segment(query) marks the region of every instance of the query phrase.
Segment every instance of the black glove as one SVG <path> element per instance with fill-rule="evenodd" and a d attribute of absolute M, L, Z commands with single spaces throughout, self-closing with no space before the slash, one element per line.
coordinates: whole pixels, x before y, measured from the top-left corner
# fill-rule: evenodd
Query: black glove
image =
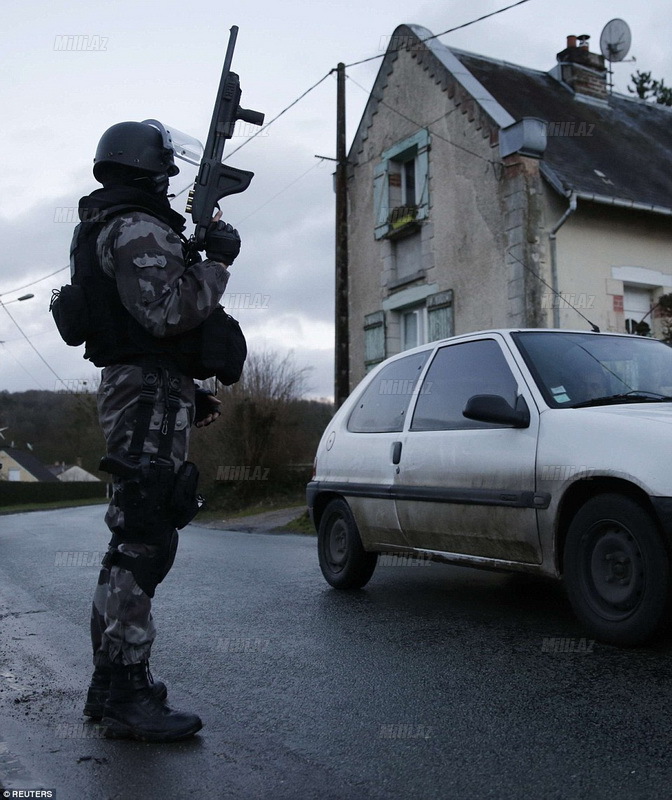
<path fill-rule="evenodd" d="M 213 393 L 199 386 L 195 386 L 195 408 L 194 423 L 200 428 L 204 420 L 212 416 L 209 423 L 214 421 L 221 413 L 220 409 L 221 403 L 217 399 Z"/>
<path fill-rule="evenodd" d="M 237 230 L 230 225 L 221 221 L 211 223 L 208 228 L 205 239 L 205 250 L 207 258 L 216 261 L 223 263 L 227 266 L 231 265 L 240 252 L 241 242 L 240 237 Z"/>

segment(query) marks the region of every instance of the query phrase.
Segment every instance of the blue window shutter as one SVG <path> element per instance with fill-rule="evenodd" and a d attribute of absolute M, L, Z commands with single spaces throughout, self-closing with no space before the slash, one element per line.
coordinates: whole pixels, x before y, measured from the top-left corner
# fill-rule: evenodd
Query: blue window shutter
<path fill-rule="evenodd" d="M 364 334 L 365 346 L 365 364 L 367 371 L 375 364 L 380 362 L 385 359 L 385 339 L 384 312 L 381 310 L 365 316 Z"/>
<path fill-rule="evenodd" d="M 374 168 L 373 193 L 374 203 L 375 227 L 374 231 L 376 239 L 381 239 L 388 233 L 389 227 L 388 221 L 389 211 L 388 182 L 388 168 L 387 159 L 377 164 Z"/>
<path fill-rule="evenodd" d="M 425 140 L 419 143 L 416 159 L 416 186 L 418 209 L 417 219 L 426 219 L 429 215 L 429 136 L 427 131 L 423 131 Z"/>

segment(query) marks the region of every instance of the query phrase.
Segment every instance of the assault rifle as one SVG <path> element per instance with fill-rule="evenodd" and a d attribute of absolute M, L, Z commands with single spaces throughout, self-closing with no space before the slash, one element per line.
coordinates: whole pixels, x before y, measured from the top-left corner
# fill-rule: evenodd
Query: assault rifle
<path fill-rule="evenodd" d="M 254 172 L 237 169 L 221 162 L 226 139 L 232 138 L 236 121 L 240 120 L 255 125 L 263 125 L 264 113 L 241 108 L 239 104 L 241 93 L 238 75 L 230 70 L 238 31 L 238 26 L 232 26 L 206 145 L 194 187 L 190 192 L 185 211 L 190 214 L 195 225 L 194 239 L 196 250 L 204 250 L 206 234 L 219 200 L 229 195 L 242 192 L 248 188 Z"/>

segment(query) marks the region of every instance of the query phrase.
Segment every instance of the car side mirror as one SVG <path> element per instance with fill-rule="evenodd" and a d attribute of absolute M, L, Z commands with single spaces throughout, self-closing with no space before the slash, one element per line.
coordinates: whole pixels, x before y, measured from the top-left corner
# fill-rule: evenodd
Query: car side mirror
<path fill-rule="evenodd" d="M 467 402 L 462 414 L 467 418 L 479 421 L 503 424 L 518 428 L 525 428 L 530 426 L 530 415 L 528 406 L 522 395 L 517 396 L 515 408 L 510 405 L 504 397 L 497 395 L 477 395 L 471 397 Z"/>

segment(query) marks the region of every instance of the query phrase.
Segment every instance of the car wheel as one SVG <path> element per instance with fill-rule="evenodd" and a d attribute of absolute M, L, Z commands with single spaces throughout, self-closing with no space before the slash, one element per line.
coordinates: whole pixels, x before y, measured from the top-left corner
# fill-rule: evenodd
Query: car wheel
<path fill-rule="evenodd" d="M 582 506 L 570 524 L 564 550 L 564 578 L 569 598 L 575 613 L 597 639 L 612 644 L 630 646 L 641 644 L 652 638 L 660 626 L 667 608 L 670 590 L 670 569 L 668 553 L 652 515 L 635 500 L 616 494 L 605 494 L 594 497 Z"/>
<path fill-rule="evenodd" d="M 330 585 L 339 589 L 354 589 L 363 587 L 370 579 L 376 567 L 378 554 L 364 551 L 356 523 L 348 505 L 343 499 L 335 499 L 328 504 L 321 517 L 318 533 L 318 552 L 320 567 L 325 578 Z"/>

